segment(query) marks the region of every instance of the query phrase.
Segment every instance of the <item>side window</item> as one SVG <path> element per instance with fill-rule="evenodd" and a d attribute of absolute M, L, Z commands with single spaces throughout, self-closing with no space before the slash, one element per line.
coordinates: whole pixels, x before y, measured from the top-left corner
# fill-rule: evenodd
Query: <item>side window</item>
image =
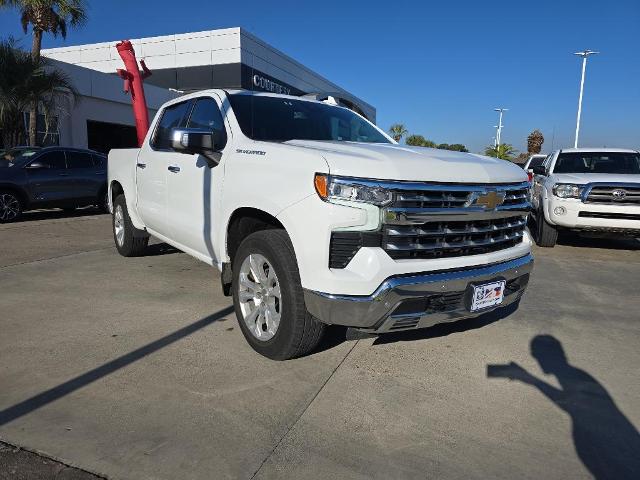
<path fill-rule="evenodd" d="M 196 128 L 210 130 L 214 131 L 214 148 L 217 150 L 222 150 L 226 144 L 227 140 L 226 130 L 224 125 L 224 121 L 219 108 L 214 99 L 210 98 L 203 98 L 198 99 L 192 111 L 187 127 L 190 128 Z"/>
<path fill-rule="evenodd" d="M 67 164 L 69 169 L 86 169 L 93 168 L 93 163 L 91 158 L 91 154 L 84 152 L 69 151 L 66 153 L 67 159 Z"/>
<path fill-rule="evenodd" d="M 168 107 L 163 111 L 162 116 L 156 128 L 151 144 L 153 148 L 160 149 L 170 149 L 171 141 L 170 137 L 172 128 L 177 128 L 184 125 L 189 110 L 190 102 L 184 102 L 178 104 L 172 105 Z"/>
<path fill-rule="evenodd" d="M 54 151 L 43 154 L 36 159 L 49 167 L 49 169 L 66 169 L 65 159 L 65 155 L 63 151 Z"/>

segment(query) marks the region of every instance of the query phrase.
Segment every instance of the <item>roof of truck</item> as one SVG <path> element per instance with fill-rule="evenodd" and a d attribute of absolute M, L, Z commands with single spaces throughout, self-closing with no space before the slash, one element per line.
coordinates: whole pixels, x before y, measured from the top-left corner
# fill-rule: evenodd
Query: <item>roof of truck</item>
<path fill-rule="evenodd" d="M 638 153 L 638 151 L 631 149 L 611 148 L 601 147 L 603 148 L 593 147 L 581 147 L 579 148 L 564 148 L 559 150 L 563 153 L 569 153 L 573 152 L 577 153 L 582 152 L 593 152 L 608 153 L 606 152 L 615 153 Z"/>

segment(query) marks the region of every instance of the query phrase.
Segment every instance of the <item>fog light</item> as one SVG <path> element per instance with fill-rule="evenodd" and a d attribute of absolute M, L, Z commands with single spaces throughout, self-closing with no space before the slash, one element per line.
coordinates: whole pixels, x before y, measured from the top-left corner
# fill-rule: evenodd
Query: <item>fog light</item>
<path fill-rule="evenodd" d="M 554 213 L 557 215 L 563 215 L 566 213 L 566 209 L 565 208 L 560 206 L 561 207 L 555 207 L 554 209 Z"/>

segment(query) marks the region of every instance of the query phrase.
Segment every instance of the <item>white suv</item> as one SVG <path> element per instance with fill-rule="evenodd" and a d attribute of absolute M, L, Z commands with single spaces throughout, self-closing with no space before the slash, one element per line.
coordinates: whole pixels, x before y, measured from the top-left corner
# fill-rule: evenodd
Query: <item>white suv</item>
<path fill-rule="evenodd" d="M 605 148 L 600 149 L 580 148 L 558 150 L 549 155 L 542 165 L 534 167 L 533 197 L 532 201 L 536 223 L 536 240 L 538 245 L 551 248 L 556 243 L 559 229 L 596 232 L 640 237 L 640 152 L 632 150 Z"/>

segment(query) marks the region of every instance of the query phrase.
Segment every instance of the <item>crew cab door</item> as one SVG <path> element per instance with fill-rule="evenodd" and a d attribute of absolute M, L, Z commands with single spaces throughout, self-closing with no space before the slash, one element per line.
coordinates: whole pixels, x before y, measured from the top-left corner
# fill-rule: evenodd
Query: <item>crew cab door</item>
<path fill-rule="evenodd" d="M 137 211 L 147 229 L 166 237 L 171 238 L 167 216 L 168 184 L 168 167 L 179 154 L 171 150 L 171 130 L 185 125 L 191 105 L 191 100 L 169 105 L 162 111 L 149 142 L 145 142 L 139 152 L 136 165 L 137 205 Z"/>
<path fill-rule="evenodd" d="M 97 198 L 98 192 L 102 187 L 105 182 L 105 168 L 97 169 L 94 165 L 91 154 L 88 152 L 70 150 L 66 152 L 68 172 L 74 184 L 74 198 L 78 199 L 89 200 Z"/>
<path fill-rule="evenodd" d="M 169 158 L 168 173 L 168 202 L 167 210 L 171 239 L 205 260 L 215 261 L 214 245 L 215 202 L 220 200 L 219 195 L 223 172 L 223 164 L 214 166 L 204 156 L 180 153 L 175 153 Z M 186 127 L 191 128 L 211 130 L 214 134 L 214 147 L 217 152 L 217 160 L 222 161 L 227 143 L 227 134 L 218 99 L 208 96 L 195 99 Z"/>
<path fill-rule="evenodd" d="M 67 169 L 64 150 L 51 150 L 38 155 L 26 168 L 31 196 L 31 202 L 39 204 L 46 204 L 57 205 L 74 198 L 74 182 Z M 38 168 L 34 167 L 38 164 Z"/>

